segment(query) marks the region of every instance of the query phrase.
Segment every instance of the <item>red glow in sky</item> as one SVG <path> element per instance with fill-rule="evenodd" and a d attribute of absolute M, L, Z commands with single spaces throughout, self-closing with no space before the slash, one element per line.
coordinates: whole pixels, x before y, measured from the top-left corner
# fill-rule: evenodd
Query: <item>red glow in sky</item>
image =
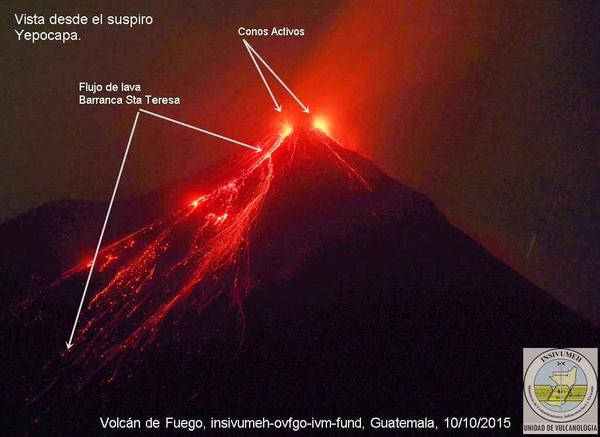
<path fill-rule="evenodd" d="M 441 7 L 434 2 L 419 2 L 417 6 L 407 3 L 385 0 L 370 4 L 362 2 L 349 2 L 341 6 L 324 34 L 293 83 L 311 107 L 320 114 L 325 114 L 335 137 L 343 144 L 373 158 L 382 166 L 397 166 L 395 173 L 408 181 L 428 176 L 415 166 L 415 144 L 411 143 L 411 150 L 406 150 L 407 156 L 398 156 L 404 149 L 387 150 L 391 145 L 385 139 L 393 135 L 396 146 L 409 139 L 417 116 L 420 124 L 429 126 L 439 115 L 431 112 L 432 90 L 461 79 L 479 55 L 477 39 L 482 33 L 476 12 L 466 16 L 462 8 Z"/>

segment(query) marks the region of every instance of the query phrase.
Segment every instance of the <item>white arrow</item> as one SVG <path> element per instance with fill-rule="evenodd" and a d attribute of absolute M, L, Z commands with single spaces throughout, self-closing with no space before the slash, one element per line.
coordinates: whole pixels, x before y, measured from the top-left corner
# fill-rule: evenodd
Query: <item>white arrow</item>
<path fill-rule="evenodd" d="M 208 135 L 230 142 L 234 143 L 241 146 L 251 149 L 257 152 L 261 152 L 262 150 L 259 146 L 255 146 L 244 143 L 216 133 L 211 132 L 206 130 L 183 122 L 143 109 L 139 109 L 139 111 L 170 122 L 189 128 Z"/>
<path fill-rule="evenodd" d="M 244 43 L 249 54 L 267 90 L 275 105 L 275 110 L 281 113 L 282 106 L 278 104 L 278 103 L 273 93 L 256 60 L 253 54 L 252 50 L 244 39 Z"/>
<path fill-rule="evenodd" d="M 92 275 L 97 259 L 107 224 L 117 191 L 126 160 L 130 147 L 139 116 L 139 110 L 136 114 L 127 145 L 119 171 L 109 204 L 95 252 L 86 281 L 81 299 L 71 333 L 68 342 L 66 342 L 67 349 L 70 349 L 73 345 L 73 340 L 76 328 L 85 299 Z"/>
<path fill-rule="evenodd" d="M 278 105 L 262 73 L 255 60 L 253 55 L 255 55 L 261 62 L 277 80 L 288 92 L 294 99 L 302 108 L 304 113 L 310 113 L 309 107 L 303 104 L 299 99 L 283 81 L 273 70 L 266 62 L 244 38 L 243 41 L 252 58 L 254 63 L 260 74 L 262 79 L 266 86 L 269 93 L 274 101 L 276 106 L 276 110 L 280 111 L 281 107 L 278 108 Z"/>
<path fill-rule="evenodd" d="M 247 144 L 185 123 L 154 113 L 140 108 L 136 114 L 118 174 L 109 204 L 98 241 L 85 284 L 81 299 L 76 316 L 69 339 L 66 343 L 67 350 L 73 346 L 73 339 L 84 302 L 90 283 L 93 272 L 98 256 L 108 221 L 116 195 L 125 164 L 137 124 L 140 112 L 148 114 L 174 123 L 218 138 L 227 141 L 231 142 L 258 152 L 263 151 L 260 147 Z"/>

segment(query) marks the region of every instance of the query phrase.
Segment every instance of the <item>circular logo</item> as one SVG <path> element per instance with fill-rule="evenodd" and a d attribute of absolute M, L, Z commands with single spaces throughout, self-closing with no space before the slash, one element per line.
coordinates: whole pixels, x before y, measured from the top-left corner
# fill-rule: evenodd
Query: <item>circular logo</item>
<path fill-rule="evenodd" d="M 549 421 L 556 422 L 569 422 L 575 420 L 585 414 L 593 404 L 597 394 L 597 376 L 593 367 L 586 357 L 573 350 L 567 349 L 550 349 L 537 356 L 529 365 L 524 377 L 524 395 L 529 405 L 537 415 Z"/>

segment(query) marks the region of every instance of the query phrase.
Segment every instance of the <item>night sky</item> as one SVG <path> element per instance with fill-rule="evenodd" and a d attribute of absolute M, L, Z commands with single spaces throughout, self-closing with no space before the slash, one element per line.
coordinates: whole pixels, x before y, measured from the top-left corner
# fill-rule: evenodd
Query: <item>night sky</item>
<path fill-rule="evenodd" d="M 99 1 L 72 3 L 3 1 L 2 12 L 3 144 L 0 157 L 0 220 L 6 220 L 46 202 L 64 198 L 108 199 L 136 109 L 132 106 L 78 106 L 78 81 L 139 83 L 150 94 L 181 96 L 183 105 L 148 108 L 250 143 L 276 127 L 296 105 L 278 89 L 285 111 L 277 115 L 237 33 L 237 28 L 283 26 L 305 28 L 305 37 L 256 37 L 247 39 L 314 112 L 329 122 L 331 135 L 347 147 L 369 157 L 395 178 L 431 197 L 452 222 L 539 285 L 590 314 L 597 299 L 599 278 L 597 182 L 597 89 L 594 34 L 598 5 L 592 2 L 392 2 L 139 2 L 130 7 Z M 132 195 L 158 187 L 194 173 L 239 149 L 142 118 L 127 171 L 122 195 Z M 14 13 L 152 14 L 155 24 L 134 29 L 79 28 L 82 41 L 70 44 L 16 42 Z"/>

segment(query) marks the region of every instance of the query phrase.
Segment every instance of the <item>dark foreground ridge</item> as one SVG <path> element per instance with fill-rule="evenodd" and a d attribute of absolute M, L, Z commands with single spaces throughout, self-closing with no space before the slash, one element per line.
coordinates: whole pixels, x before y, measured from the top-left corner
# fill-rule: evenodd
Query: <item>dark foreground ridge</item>
<path fill-rule="evenodd" d="M 11 309 L 0 331 L 7 350 L 16 351 L 7 357 L 12 389 L 3 393 L 5 404 L 17 414 L 11 429 L 33 433 L 100 433 L 99 417 L 280 417 L 401 417 L 408 418 L 461 416 L 511 416 L 516 431 L 521 423 L 522 347 L 577 347 L 598 345 L 598 331 L 498 260 L 447 221 L 427 198 L 382 173 L 372 162 L 342 148 L 321 132 L 298 129 L 286 138 L 268 138 L 261 154 L 246 153 L 232 165 L 234 177 L 224 176 L 193 203 L 158 215 L 156 203 L 172 197 L 170 189 L 118 205 L 72 351 L 64 348 L 82 289 L 87 261 L 82 261 L 94 245 L 104 205 L 79 202 L 61 202 L 42 207 L 1 226 L 3 303 Z"/>

